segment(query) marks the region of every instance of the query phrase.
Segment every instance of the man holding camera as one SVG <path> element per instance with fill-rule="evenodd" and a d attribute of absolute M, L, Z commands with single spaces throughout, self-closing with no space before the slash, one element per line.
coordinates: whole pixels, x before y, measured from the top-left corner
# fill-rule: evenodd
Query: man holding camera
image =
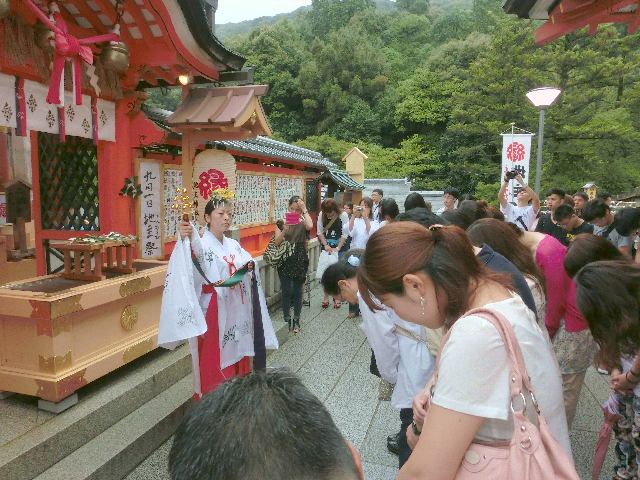
<path fill-rule="evenodd" d="M 540 209 L 540 200 L 538 196 L 524 181 L 521 175 L 514 171 L 510 171 L 505 174 L 502 185 L 498 194 L 498 199 L 500 204 L 501 210 L 505 217 L 505 221 L 513 223 L 519 228 L 524 231 L 529 231 L 535 221 Z M 517 205 L 514 205 L 508 201 L 506 194 L 511 180 L 517 181 L 520 186 L 516 198 Z"/>

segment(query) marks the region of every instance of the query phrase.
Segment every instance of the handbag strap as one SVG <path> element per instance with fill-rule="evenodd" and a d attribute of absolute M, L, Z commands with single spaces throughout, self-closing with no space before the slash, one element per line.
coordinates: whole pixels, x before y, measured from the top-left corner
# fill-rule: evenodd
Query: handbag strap
<path fill-rule="evenodd" d="M 526 401 L 523 391 L 523 385 L 530 395 L 536 410 L 538 417 L 540 413 L 531 383 L 524 361 L 523 355 L 515 336 L 513 329 L 509 321 L 500 313 L 491 309 L 485 308 L 476 308 L 464 314 L 459 321 L 469 316 L 479 316 L 490 322 L 495 327 L 503 341 L 511 364 L 511 369 L 509 381 L 511 398 L 518 396 L 522 396 L 526 405 Z M 451 335 L 452 329 L 450 329 L 443 338 L 439 352 L 437 356 L 431 387 L 431 394 L 437 381 L 441 356 L 445 345 Z"/>
<path fill-rule="evenodd" d="M 324 235 L 331 227 L 339 217 L 339 215 L 330 220 L 330 221 L 323 229 L 323 230 L 322 234 Z"/>

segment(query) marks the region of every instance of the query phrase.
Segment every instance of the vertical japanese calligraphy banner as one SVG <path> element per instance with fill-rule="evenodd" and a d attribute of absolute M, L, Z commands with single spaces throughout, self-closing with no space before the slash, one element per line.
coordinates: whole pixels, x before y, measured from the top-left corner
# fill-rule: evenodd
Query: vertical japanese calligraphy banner
<path fill-rule="evenodd" d="M 143 194 L 138 197 L 139 204 L 138 213 L 139 217 L 138 222 L 138 233 L 141 258 L 163 258 L 163 231 L 162 178 L 163 172 L 161 163 L 151 159 L 139 159 L 138 176 L 138 180 L 140 183 Z"/>
<path fill-rule="evenodd" d="M 507 171 L 516 171 L 523 177 L 525 184 L 529 184 L 530 170 L 530 160 L 531 152 L 532 134 L 518 134 L 507 133 L 501 134 L 503 138 L 502 159 L 500 178 L 501 183 Z M 515 180 L 510 182 L 507 192 L 507 201 L 511 202 L 515 202 L 515 198 L 521 187 Z"/>

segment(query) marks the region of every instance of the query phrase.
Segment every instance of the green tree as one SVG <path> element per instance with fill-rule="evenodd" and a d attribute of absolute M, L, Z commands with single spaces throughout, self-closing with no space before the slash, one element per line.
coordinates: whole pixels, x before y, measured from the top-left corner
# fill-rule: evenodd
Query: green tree
<path fill-rule="evenodd" d="M 399 9 L 405 10 L 411 13 L 419 15 L 425 15 L 428 13 L 430 6 L 430 0 L 396 0 L 396 3 Z"/>

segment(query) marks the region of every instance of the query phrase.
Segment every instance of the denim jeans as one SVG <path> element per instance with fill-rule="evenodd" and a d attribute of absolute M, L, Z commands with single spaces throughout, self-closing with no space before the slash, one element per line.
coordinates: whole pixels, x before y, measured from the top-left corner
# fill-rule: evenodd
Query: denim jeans
<path fill-rule="evenodd" d="M 304 280 L 291 278 L 286 276 L 280 276 L 281 289 L 282 293 L 282 306 L 284 319 L 291 327 L 291 318 L 290 314 L 291 306 L 293 306 L 294 315 L 293 316 L 293 326 L 298 326 L 302 308 L 302 297 Z"/>

